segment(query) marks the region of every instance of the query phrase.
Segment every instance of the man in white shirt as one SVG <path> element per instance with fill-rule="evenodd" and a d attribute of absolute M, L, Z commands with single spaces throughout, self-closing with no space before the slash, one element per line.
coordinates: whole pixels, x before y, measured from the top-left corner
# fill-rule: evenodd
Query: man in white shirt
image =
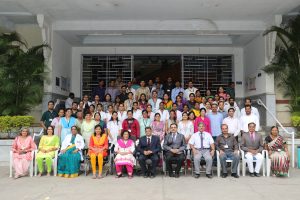
<path fill-rule="evenodd" d="M 215 147 L 214 145 L 214 141 L 212 137 L 209 133 L 204 131 L 205 126 L 203 122 L 200 122 L 198 126 L 198 132 L 194 133 L 191 137 L 189 141 L 189 144 L 192 150 L 194 158 L 195 174 L 195 178 L 199 178 L 200 176 L 200 162 L 202 157 L 204 157 L 206 164 L 206 175 L 208 178 L 212 178 L 211 170 L 213 161 L 212 157 L 214 156 Z"/>
<path fill-rule="evenodd" d="M 160 121 L 163 121 L 164 122 L 169 119 L 169 114 L 168 110 L 165 110 L 164 108 L 164 104 L 162 101 L 159 105 L 159 110 L 156 111 L 155 114 L 158 113 L 159 113 L 161 117 Z"/>
<path fill-rule="evenodd" d="M 252 101 L 251 100 L 250 98 L 246 98 L 245 101 L 245 106 L 248 105 L 250 105 L 251 107 L 251 113 L 257 116 L 258 120 L 260 120 L 260 116 L 257 108 L 252 106 Z M 246 115 L 245 108 L 242 108 L 241 111 L 241 115 Z"/>
<path fill-rule="evenodd" d="M 124 120 L 127 119 L 127 111 L 126 113 L 124 105 L 125 104 L 121 103 L 119 105 L 118 117 L 118 121 L 119 119 L 122 124 Z"/>
<path fill-rule="evenodd" d="M 230 108 L 234 108 L 235 112 L 234 113 L 234 117 L 239 119 L 241 115 L 240 112 L 240 110 L 236 103 L 234 98 L 230 97 L 227 103 L 226 101 L 225 104 L 224 108 L 227 113 Z"/>
<path fill-rule="evenodd" d="M 74 97 L 75 96 L 74 93 L 69 93 L 69 97 L 66 99 L 65 104 L 65 106 L 66 110 L 68 108 L 72 108 L 72 105 Z"/>
<path fill-rule="evenodd" d="M 250 123 L 254 123 L 256 124 L 255 131 L 258 131 L 260 126 L 258 117 L 254 114 L 253 114 L 251 109 L 251 105 L 246 105 L 245 107 L 245 111 L 246 115 L 242 115 L 240 119 L 240 123 L 241 131 L 242 129 L 243 133 L 248 132 L 248 124 Z"/>
<path fill-rule="evenodd" d="M 228 133 L 229 133 L 235 136 L 235 137 L 238 143 L 238 136 L 240 132 L 240 123 L 239 119 L 234 117 L 235 110 L 233 109 L 235 108 L 229 108 L 228 111 L 228 117 L 227 117 L 223 120 L 223 124 L 226 124 L 228 127 Z"/>
<path fill-rule="evenodd" d="M 158 98 L 158 94 L 156 90 L 155 89 L 152 93 L 152 97 L 151 100 L 150 98 L 148 102 L 152 107 L 153 112 L 157 112 L 155 111 L 159 110 L 159 105 L 162 101 L 162 100 Z"/>
<path fill-rule="evenodd" d="M 138 110 L 138 104 L 139 103 L 135 102 L 133 104 L 133 118 L 137 119 L 138 121 L 142 116 L 142 112 L 139 108 Z"/>
<path fill-rule="evenodd" d="M 184 92 L 184 96 L 187 101 L 189 100 L 189 97 L 191 93 L 195 94 L 197 90 L 197 88 L 193 87 L 193 82 L 191 81 L 188 82 L 188 87 Z"/>

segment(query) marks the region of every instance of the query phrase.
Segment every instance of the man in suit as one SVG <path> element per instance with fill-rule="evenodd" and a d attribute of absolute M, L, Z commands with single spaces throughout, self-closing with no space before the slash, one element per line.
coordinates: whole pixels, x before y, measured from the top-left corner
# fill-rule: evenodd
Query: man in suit
<path fill-rule="evenodd" d="M 249 169 L 250 175 L 252 177 L 257 176 L 255 177 L 260 177 L 260 174 L 259 174 L 261 166 L 263 161 L 263 157 L 261 153 L 263 149 L 263 140 L 261 135 L 257 132 L 255 132 L 256 124 L 252 122 L 248 124 L 248 126 L 249 132 L 243 134 L 242 138 L 241 147 L 242 150 L 245 151 L 245 156 L 247 164 Z M 254 170 L 253 161 L 253 160 L 256 160 L 256 165 Z"/>
<path fill-rule="evenodd" d="M 169 172 L 169 176 L 172 177 L 179 178 L 179 173 L 183 162 L 185 158 L 184 151 L 186 149 L 186 145 L 184 135 L 177 132 L 177 125 L 178 124 L 174 123 L 170 125 L 170 129 L 171 129 L 170 133 L 165 136 L 164 139 L 163 149 L 165 154 L 167 171 Z M 175 173 L 174 175 L 173 173 L 172 162 L 176 164 Z"/>
<path fill-rule="evenodd" d="M 151 177 L 149 178 L 154 178 L 156 175 L 156 167 L 158 163 L 159 159 L 159 155 L 158 154 L 161 150 L 161 146 L 159 137 L 152 135 L 152 131 L 150 126 L 145 128 L 145 133 L 146 135 L 141 137 L 138 145 L 137 150 L 140 154 L 139 159 L 139 163 L 141 167 L 142 173 L 144 176 L 144 178 Z M 152 162 L 148 169 L 147 170 L 146 164 L 146 160 L 148 160 L 149 158 Z"/>

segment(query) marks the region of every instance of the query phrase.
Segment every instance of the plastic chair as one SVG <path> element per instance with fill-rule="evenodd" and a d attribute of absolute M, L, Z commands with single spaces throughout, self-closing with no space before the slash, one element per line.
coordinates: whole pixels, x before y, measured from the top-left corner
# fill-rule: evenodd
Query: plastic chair
<path fill-rule="evenodd" d="M 268 151 L 267 150 L 263 150 L 262 152 L 263 156 L 265 159 L 265 166 L 266 170 L 265 168 L 266 176 L 269 177 L 270 177 L 271 169 L 271 160 L 268 154 Z M 290 175 L 290 169 L 288 172 L 288 178 Z"/>
<path fill-rule="evenodd" d="M 29 174 L 31 178 L 33 175 L 33 163 L 34 159 L 35 151 L 32 151 L 31 154 L 32 159 L 29 166 Z M 10 172 L 9 177 L 12 177 L 13 169 L 13 153 L 11 149 L 10 152 Z"/>
<path fill-rule="evenodd" d="M 245 152 L 242 150 L 240 150 L 242 159 L 242 175 L 245 176 L 246 172 L 246 164 L 247 164 L 245 156 Z M 264 177 L 265 175 L 265 160 L 263 155 L 262 167 L 261 167 L 263 171 L 262 174 Z M 253 160 L 254 163 L 256 163 L 256 160 Z"/>
<path fill-rule="evenodd" d="M 221 166 L 220 159 L 219 155 L 220 157 L 220 153 L 217 149 L 216 151 L 217 161 L 217 176 L 220 177 L 221 171 Z M 237 175 L 240 175 L 240 161 L 238 164 L 237 171 Z M 226 159 L 226 163 L 231 163 L 234 162 L 230 159 Z M 240 151 L 238 151 L 238 155 L 240 155 Z"/>
<path fill-rule="evenodd" d="M 58 151 L 60 150 L 56 150 L 55 152 L 55 156 L 52 160 L 52 164 L 53 174 L 55 176 L 57 176 L 57 165 Z M 34 168 L 35 172 L 35 176 L 37 176 L 37 170 L 38 172 L 37 167 L 37 163 L 35 159 L 35 170 Z M 35 155 L 37 155 L 38 151 L 39 150 L 35 150 Z M 45 160 L 43 160 L 43 164 L 45 164 Z"/>

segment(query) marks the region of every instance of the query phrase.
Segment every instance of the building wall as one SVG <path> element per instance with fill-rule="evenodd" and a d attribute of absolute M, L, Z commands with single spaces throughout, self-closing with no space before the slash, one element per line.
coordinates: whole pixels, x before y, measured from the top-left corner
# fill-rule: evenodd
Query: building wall
<path fill-rule="evenodd" d="M 234 55 L 234 68 L 233 81 L 243 81 L 243 76 L 244 72 L 243 65 L 243 49 L 234 47 L 203 47 L 199 48 L 195 47 L 159 47 L 155 46 L 151 47 L 146 47 L 72 47 L 72 70 L 71 87 L 71 91 L 74 92 L 76 97 L 80 97 L 81 87 L 81 61 L 82 55 L 87 54 L 112 54 L 110 55 L 119 54 L 124 54 L 131 55 L 131 54 L 138 55 L 170 55 L 193 54 L 197 54 L 226 55 Z M 240 98 L 244 96 L 244 89 L 243 85 L 236 85 L 236 96 Z"/>
<path fill-rule="evenodd" d="M 261 99 L 262 101 L 267 107 L 272 114 L 276 116 L 275 92 L 274 89 L 274 75 L 269 75 L 263 72 L 262 69 L 268 62 L 266 58 L 266 38 L 261 35 L 259 35 L 250 42 L 244 47 L 244 79 L 246 82 L 244 89 L 245 93 L 245 97 L 249 97 L 254 100 L 254 106 L 258 108 L 260 112 L 261 117 L 260 118 L 260 123 L 264 126 L 270 126 L 275 125 L 275 121 L 272 116 L 268 113 L 264 107 L 257 104 L 255 102 L 256 99 Z M 248 87 L 248 78 L 255 78 L 254 88 L 250 89 Z"/>

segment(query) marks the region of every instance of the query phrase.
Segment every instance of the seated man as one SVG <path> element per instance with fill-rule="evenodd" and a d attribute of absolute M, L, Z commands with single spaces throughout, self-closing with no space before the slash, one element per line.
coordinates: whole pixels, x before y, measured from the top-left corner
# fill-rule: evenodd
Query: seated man
<path fill-rule="evenodd" d="M 220 154 L 219 154 L 222 171 L 222 177 L 225 178 L 227 177 L 227 165 L 226 160 L 228 159 L 232 160 L 232 171 L 231 176 L 238 178 L 240 177 L 237 174 L 237 168 L 239 163 L 240 157 L 238 154 L 238 144 L 234 136 L 234 135 L 228 133 L 228 125 L 226 124 L 222 124 L 221 128 L 222 132 L 222 134 L 217 137 L 216 142 L 216 147 L 219 152 L 220 150 Z"/>
<path fill-rule="evenodd" d="M 174 123 L 170 125 L 170 133 L 165 136 L 164 138 L 164 142 L 163 147 L 166 159 L 166 163 L 167 171 L 169 172 L 169 176 L 172 177 L 179 178 L 179 173 L 183 162 L 185 158 L 184 151 L 186 149 L 186 145 L 184 135 L 177 132 L 177 125 L 178 124 Z M 172 163 L 176 162 L 175 176 L 173 173 Z"/>
<path fill-rule="evenodd" d="M 160 141 L 159 137 L 152 135 L 152 131 L 150 126 L 145 128 L 145 133 L 146 135 L 141 137 L 138 144 L 137 151 L 140 152 L 139 161 L 139 163 L 141 167 L 142 173 L 144 176 L 144 178 L 151 177 L 149 178 L 154 178 L 156 175 L 156 167 L 158 163 L 159 159 L 159 157 L 158 153 L 160 152 L 161 148 Z M 148 160 L 149 158 L 152 162 L 151 167 L 150 165 L 147 171 L 146 164 L 146 160 Z"/>
<path fill-rule="evenodd" d="M 261 166 L 263 161 L 263 157 L 261 153 L 263 149 L 263 140 L 261 134 L 257 132 L 255 132 L 256 124 L 252 122 L 248 124 L 248 126 L 249 132 L 243 134 L 241 144 L 241 149 L 245 152 L 245 156 L 247 164 L 249 169 L 250 175 L 252 177 L 257 176 L 255 177 L 260 177 L 260 174 L 259 174 Z M 253 161 L 253 160 L 256 160 L 256 165 L 254 170 Z"/>
<path fill-rule="evenodd" d="M 200 162 L 202 157 L 204 157 L 206 164 L 206 175 L 208 178 L 212 178 L 211 169 L 212 171 L 212 158 L 214 155 L 215 148 L 214 145 L 214 141 L 210 133 L 204 131 L 205 127 L 204 123 L 200 122 L 198 125 L 198 132 L 194 133 L 191 137 L 189 141 L 190 146 L 192 150 L 194 158 L 195 175 L 195 179 L 200 177 Z"/>

